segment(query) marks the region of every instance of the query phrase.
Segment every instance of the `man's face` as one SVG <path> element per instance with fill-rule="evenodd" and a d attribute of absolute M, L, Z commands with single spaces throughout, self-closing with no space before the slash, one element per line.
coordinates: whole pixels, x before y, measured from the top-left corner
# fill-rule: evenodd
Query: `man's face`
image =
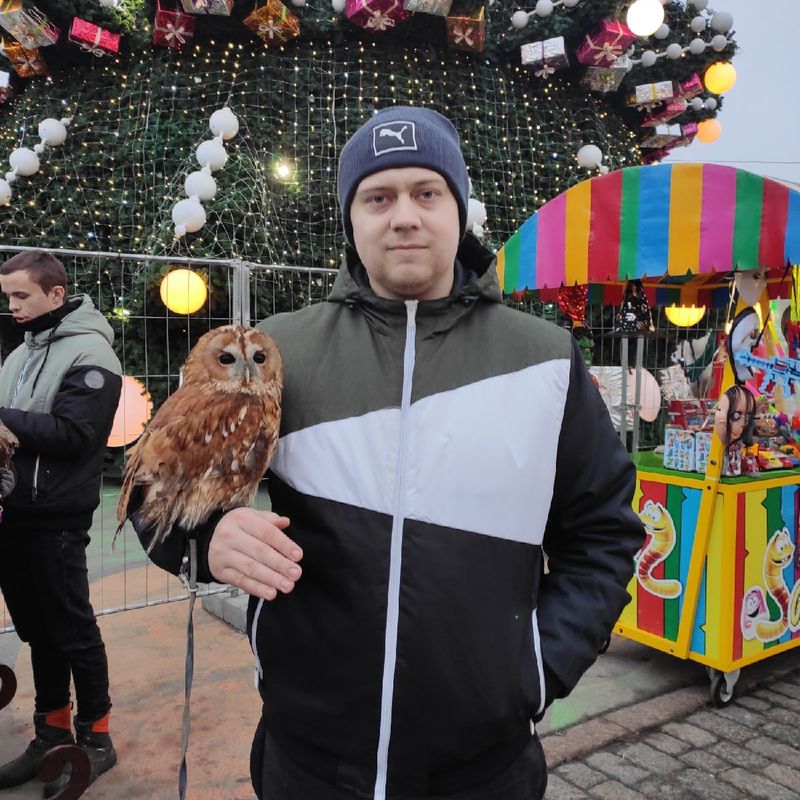
<path fill-rule="evenodd" d="M 30 321 L 63 305 L 65 292 L 64 287 L 58 286 L 46 293 L 40 286 L 31 279 L 28 270 L 18 270 L 9 274 L 0 276 L 0 289 L 8 298 L 10 312 L 17 323 L 23 324 Z"/>
<path fill-rule="evenodd" d="M 460 238 L 458 205 L 445 179 L 437 172 L 425 168 L 406 167 L 385 170 L 368 176 L 358 186 L 350 210 L 355 248 L 367 271 L 372 289 L 378 297 L 429 300 L 447 296 L 452 288 L 455 258 Z"/>

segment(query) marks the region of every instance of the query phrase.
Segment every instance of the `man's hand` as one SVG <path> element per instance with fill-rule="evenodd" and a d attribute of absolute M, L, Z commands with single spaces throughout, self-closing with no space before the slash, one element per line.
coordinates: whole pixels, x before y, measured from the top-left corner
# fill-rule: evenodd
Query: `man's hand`
<path fill-rule="evenodd" d="M 237 508 L 225 514 L 217 525 L 211 539 L 208 555 L 209 568 L 216 580 L 236 586 L 255 596 L 268 600 L 275 599 L 278 591 L 286 593 L 291 592 L 302 571 L 298 563 L 302 557 L 302 550 L 282 531 L 289 526 L 289 519 L 270 512 L 258 511 L 251 508 Z"/>
<path fill-rule="evenodd" d="M 16 483 L 15 473 L 9 469 L 0 469 L 0 500 L 2 500 L 9 496 L 15 487 Z"/>

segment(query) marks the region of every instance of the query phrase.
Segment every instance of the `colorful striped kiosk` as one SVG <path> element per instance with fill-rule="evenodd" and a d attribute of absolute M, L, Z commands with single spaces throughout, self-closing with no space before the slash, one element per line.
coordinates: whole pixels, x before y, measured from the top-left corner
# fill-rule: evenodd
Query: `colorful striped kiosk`
<path fill-rule="evenodd" d="M 614 627 L 617 633 L 673 655 L 701 663 L 709 669 L 712 701 L 721 706 L 731 701 L 741 668 L 775 654 L 800 646 L 800 470 L 774 470 L 754 477 L 722 478 L 723 444 L 714 432 L 705 476 L 665 469 L 659 455 L 634 452 L 638 482 L 633 504 L 649 534 L 637 562 L 647 559 L 653 568 L 638 569 L 628 588 L 632 598 Z M 541 207 L 498 251 L 498 274 L 505 293 L 531 289 L 556 292 L 561 285 L 587 284 L 608 294 L 609 286 L 620 290 L 627 278 L 645 279 L 651 301 L 713 304 L 715 291 L 728 298 L 729 282 L 720 273 L 761 267 L 768 269 L 767 296 L 780 296 L 787 266 L 800 264 L 800 193 L 785 184 L 730 167 L 698 164 L 666 164 L 628 168 L 581 182 Z M 726 363 L 722 392 L 734 382 L 730 365 Z"/>

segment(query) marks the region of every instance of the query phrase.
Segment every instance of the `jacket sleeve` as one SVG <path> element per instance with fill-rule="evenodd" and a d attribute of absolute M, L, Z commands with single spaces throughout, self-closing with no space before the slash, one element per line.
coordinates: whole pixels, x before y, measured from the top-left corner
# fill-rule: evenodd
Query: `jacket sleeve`
<path fill-rule="evenodd" d="M 635 485 L 635 468 L 613 427 L 609 414 L 585 366 L 577 346 L 573 341 L 569 385 L 558 447 L 554 493 L 543 542 L 548 564 L 538 602 L 537 618 L 545 670 L 546 704 L 569 694 L 581 676 L 596 659 L 600 648 L 609 636 L 616 620 L 630 598 L 626 588 L 634 569 L 634 556 L 644 542 L 644 528 L 631 506 Z"/>
<path fill-rule="evenodd" d="M 211 515 L 205 523 L 189 531 L 175 525 L 168 535 L 150 551 L 149 558 L 158 566 L 174 575 L 178 575 L 189 552 L 189 539 L 195 539 L 197 543 L 197 581 L 206 583 L 218 581 L 210 571 L 208 564 L 208 551 L 213 533 L 224 512 L 218 511 Z M 135 511 L 129 518 L 146 553 L 154 534 L 154 529 L 141 524 Z M 133 498 L 131 505 L 138 505 L 137 498 Z"/>
<path fill-rule="evenodd" d="M 45 413 L 9 408 L 0 408 L 0 418 L 19 440 L 21 449 L 66 461 L 77 461 L 84 457 L 88 450 L 94 450 L 105 442 L 112 424 L 119 400 L 121 389 L 121 377 L 101 367 L 83 365 L 74 367 L 66 373 L 56 395 L 50 413 Z"/>

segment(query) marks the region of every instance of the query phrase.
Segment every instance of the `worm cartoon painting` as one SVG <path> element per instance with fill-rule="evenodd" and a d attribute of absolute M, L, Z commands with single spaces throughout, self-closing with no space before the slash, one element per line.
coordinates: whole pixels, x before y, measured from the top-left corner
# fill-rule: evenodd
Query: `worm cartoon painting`
<path fill-rule="evenodd" d="M 780 609 L 780 617 L 775 620 L 760 621 L 755 624 L 755 635 L 761 642 L 769 642 L 781 637 L 787 630 L 789 617 L 790 595 L 783 576 L 783 570 L 790 564 L 794 548 L 787 528 L 784 528 L 773 535 L 767 545 L 764 558 L 763 576 L 766 589 L 778 605 Z"/>
<path fill-rule="evenodd" d="M 639 515 L 648 535 L 644 546 L 637 555 L 637 578 L 641 586 L 650 593 L 663 598 L 675 598 L 681 594 L 682 588 L 680 581 L 673 579 L 659 579 L 652 576 L 653 569 L 667 558 L 674 548 L 676 541 L 676 532 L 672 517 L 664 506 L 648 499 Z"/>

